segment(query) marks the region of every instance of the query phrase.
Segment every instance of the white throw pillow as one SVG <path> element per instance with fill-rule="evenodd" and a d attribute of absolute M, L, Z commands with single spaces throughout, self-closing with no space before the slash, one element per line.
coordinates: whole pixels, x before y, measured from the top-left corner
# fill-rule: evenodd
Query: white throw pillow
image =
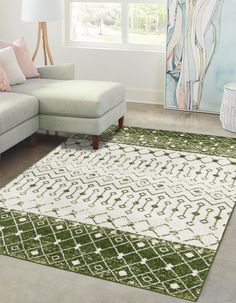
<path fill-rule="evenodd" d="M 26 79 L 22 71 L 17 62 L 17 60 L 13 49 L 12 46 L 1 49 L 0 50 L 0 64 L 4 70 L 9 80 L 11 86 L 12 85 L 23 83 L 27 80 Z"/>

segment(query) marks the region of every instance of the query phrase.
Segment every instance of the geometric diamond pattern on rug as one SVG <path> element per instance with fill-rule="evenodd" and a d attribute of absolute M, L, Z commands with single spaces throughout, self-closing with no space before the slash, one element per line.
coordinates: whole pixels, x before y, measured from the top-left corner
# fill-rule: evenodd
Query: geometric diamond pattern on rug
<path fill-rule="evenodd" d="M 194 301 L 198 298 L 203 284 L 215 254 L 214 250 L 206 249 L 137 235 L 92 225 L 87 225 L 49 217 L 15 211 L 10 211 L 0 208 L 0 253 L 11 256 L 87 275 L 142 288 Z"/>

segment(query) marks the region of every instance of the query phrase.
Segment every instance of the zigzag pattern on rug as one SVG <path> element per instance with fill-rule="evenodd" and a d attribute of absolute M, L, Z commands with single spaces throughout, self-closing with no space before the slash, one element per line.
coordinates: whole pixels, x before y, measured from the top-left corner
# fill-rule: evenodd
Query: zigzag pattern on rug
<path fill-rule="evenodd" d="M 95 153 L 91 148 L 88 136 L 73 136 L 0 191 L 0 253 L 116 282 L 143 288 L 194 301 L 198 298 L 235 204 L 236 164 L 236 140 L 234 139 L 133 128 L 127 128 L 119 131 L 113 126 L 103 135 L 103 147 Z"/>

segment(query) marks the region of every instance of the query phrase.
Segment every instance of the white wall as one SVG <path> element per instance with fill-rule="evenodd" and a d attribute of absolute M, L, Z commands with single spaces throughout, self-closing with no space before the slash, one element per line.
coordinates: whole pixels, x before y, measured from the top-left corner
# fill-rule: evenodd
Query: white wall
<path fill-rule="evenodd" d="M 163 104 L 164 88 L 165 60 L 165 54 L 156 52 L 130 51 L 116 50 L 86 49 L 65 47 L 63 44 L 63 25 L 59 23 L 48 23 L 50 46 L 54 56 L 55 63 L 62 63 L 73 62 L 76 66 L 76 78 L 80 79 L 97 80 L 105 80 L 118 81 L 124 83 L 127 89 L 127 100 L 132 101 Z M 14 41 L 20 34 L 25 38 L 32 52 L 35 47 L 37 31 L 37 25 L 33 23 L 25 23 L 20 20 L 21 0 L 0 0 L 0 40 Z M 42 57 L 35 63 L 42 64 Z"/>

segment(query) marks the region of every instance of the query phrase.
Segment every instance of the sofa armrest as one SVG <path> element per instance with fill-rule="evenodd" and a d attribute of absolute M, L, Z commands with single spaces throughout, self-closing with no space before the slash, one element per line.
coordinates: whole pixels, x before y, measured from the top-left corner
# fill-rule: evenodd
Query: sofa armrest
<path fill-rule="evenodd" d="M 74 64 L 65 64 L 63 65 L 55 65 L 47 66 L 37 67 L 37 69 L 40 75 L 40 78 L 45 79 L 67 80 L 74 80 L 74 73 L 75 71 Z"/>

